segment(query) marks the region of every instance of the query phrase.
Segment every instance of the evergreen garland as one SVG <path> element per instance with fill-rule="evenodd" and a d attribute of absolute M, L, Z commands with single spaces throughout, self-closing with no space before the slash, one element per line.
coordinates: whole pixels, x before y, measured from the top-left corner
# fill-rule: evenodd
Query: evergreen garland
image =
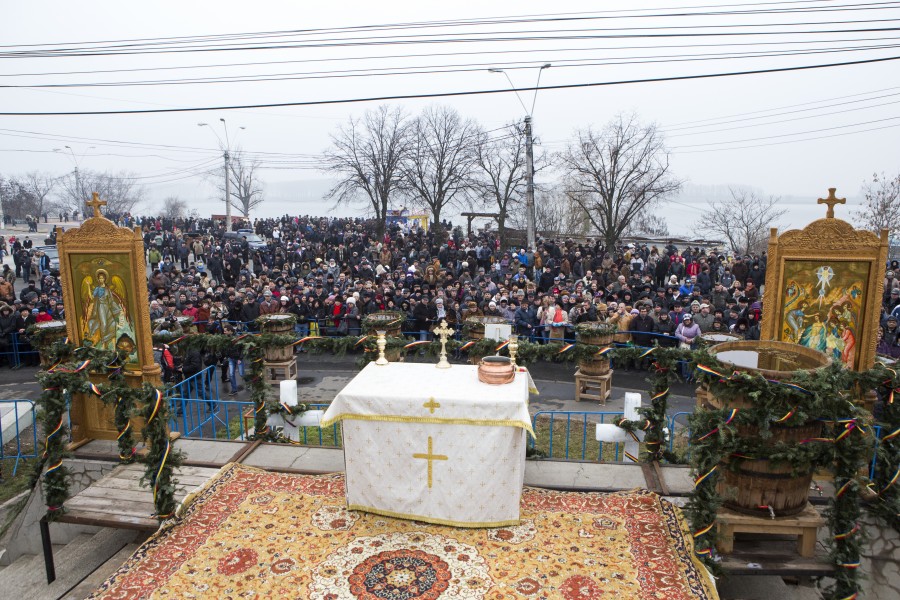
<path fill-rule="evenodd" d="M 145 466 L 145 471 L 140 483 L 151 486 L 155 511 L 155 517 L 161 521 L 172 517 L 177 507 L 175 496 L 177 481 L 174 477 L 174 469 L 182 464 L 183 458 L 181 451 L 174 448 L 170 437 L 167 423 L 170 417 L 168 403 L 161 390 L 145 382 L 137 391 L 142 400 L 136 412 L 144 421 L 142 436 L 149 452 L 141 459 Z"/>

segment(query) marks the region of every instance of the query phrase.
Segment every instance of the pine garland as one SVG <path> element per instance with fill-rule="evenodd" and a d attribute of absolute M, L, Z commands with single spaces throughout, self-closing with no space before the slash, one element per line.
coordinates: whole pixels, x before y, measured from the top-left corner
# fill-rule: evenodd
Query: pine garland
<path fill-rule="evenodd" d="M 156 518 L 162 521 L 172 517 L 177 507 L 175 496 L 177 481 L 174 477 L 174 469 L 183 463 L 183 454 L 172 446 L 167 423 L 170 417 L 168 403 L 161 391 L 146 382 L 139 390 L 142 401 L 136 414 L 145 420 L 142 435 L 149 452 L 141 459 L 145 466 L 145 473 L 141 479 L 141 483 L 151 486 Z"/>

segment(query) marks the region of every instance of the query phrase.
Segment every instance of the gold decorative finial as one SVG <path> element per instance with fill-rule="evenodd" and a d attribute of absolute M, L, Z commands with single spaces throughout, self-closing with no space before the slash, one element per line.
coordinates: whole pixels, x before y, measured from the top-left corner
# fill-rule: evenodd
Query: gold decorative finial
<path fill-rule="evenodd" d="M 446 344 L 448 337 L 454 333 L 453 329 L 448 327 L 446 320 L 442 320 L 441 325 L 433 330 L 439 337 L 441 345 L 440 359 L 436 366 L 438 368 L 449 368 L 452 366 L 447 359 Z"/>
<path fill-rule="evenodd" d="M 817 200 L 817 204 L 827 204 L 828 208 L 826 218 L 834 218 L 834 204 L 846 204 L 846 198 L 837 198 L 835 195 L 836 188 L 829 188 L 829 194 L 827 198 L 820 198 Z"/>
<path fill-rule="evenodd" d="M 103 216 L 100 210 L 101 206 L 107 206 L 107 201 L 100 200 L 99 193 L 94 192 L 92 196 L 92 201 L 85 203 L 89 206 L 93 208 L 93 217 L 103 217 Z"/>

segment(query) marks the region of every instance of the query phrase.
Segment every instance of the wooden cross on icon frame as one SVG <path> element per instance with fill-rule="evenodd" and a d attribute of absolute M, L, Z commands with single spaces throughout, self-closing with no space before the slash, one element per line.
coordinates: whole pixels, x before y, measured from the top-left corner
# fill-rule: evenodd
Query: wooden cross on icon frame
<path fill-rule="evenodd" d="M 93 217 L 102 217 L 105 216 L 101 213 L 100 208 L 101 206 L 105 206 L 109 203 L 100 199 L 99 193 L 95 192 L 92 195 L 92 200 L 86 203 L 88 207 L 89 206 L 93 208 Z"/>
<path fill-rule="evenodd" d="M 846 198 L 837 198 L 835 194 L 837 188 L 829 188 L 829 194 L 827 198 L 820 198 L 817 200 L 817 204 L 827 204 L 828 206 L 826 218 L 834 218 L 834 206 L 837 204 L 846 204 Z"/>

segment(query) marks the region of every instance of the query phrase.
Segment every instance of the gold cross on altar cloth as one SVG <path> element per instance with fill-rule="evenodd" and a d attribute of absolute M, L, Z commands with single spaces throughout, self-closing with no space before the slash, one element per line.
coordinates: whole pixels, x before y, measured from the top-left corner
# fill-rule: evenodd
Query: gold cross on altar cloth
<path fill-rule="evenodd" d="M 413 454 L 413 458 L 427 460 L 427 479 L 428 489 L 432 488 L 433 480 L 433 460 L 441 460 L 445 461 L 449 458 L 445 455 L 437 455 L 433 454 L 433 440 L 430 435 L 428 438 L 428 449 L 426 454 L 417 453 Z"/>
<path fill-rule="evenodd" d="M 838 198 L 835 196 L 836 188 L 829 188 L 829 194 L 827 198 L 820 198 L 817 200 L 817 204 L 827 204 L 828 208 L 826 218 L 834 218 L 834 208 L 835 204 L 846 204 L 846 198 Z"/>
<path fill-rule="evenodd" d="M 92 195 L 92 201 L 85 203 L 89 206 L 93 208 L 93 217 L 103 217 L 99 207 L 107 205 L 107 201 L 100 200 L 99 193 L 95 192 Z"/>
<path fill-rule="evenodd" d="M 435 398 L 431 397 L 428 402 L 424 403 L 422 406 L 429 409 L 430 414 L 434 414 L 436 408 L 440 408 L 442 404 L 435 402 Z"/>

